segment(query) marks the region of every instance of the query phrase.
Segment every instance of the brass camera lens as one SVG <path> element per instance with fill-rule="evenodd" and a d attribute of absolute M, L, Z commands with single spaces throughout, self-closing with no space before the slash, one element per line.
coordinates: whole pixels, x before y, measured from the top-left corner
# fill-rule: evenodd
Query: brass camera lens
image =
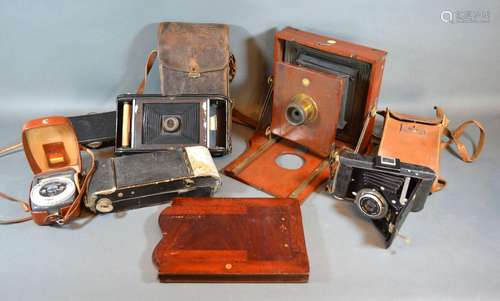
<path fill-rule="evenodd" d="M 178 117 L 170 116 L 172 117 L 168 117 L 163 120 L 163 129 L 167 132 L 175 132 L 179 130 L 180 126 L 180 120 Z"/>
<path fill-rule="evenodd" d="M 373 189 L 362 189 L 357 192 L 355 202 L 359 210 L 365 215 L 373 219 L 379 219 L 385 217 L 388 211 L 388 205 L 384 197 L 377 191 Z"/>
<path fill-rule="evenodd" d="M 294 96 L 289 104 L 286 109 L 285 113 L 285 117 L 288 122 L 292 125 L 296 126 L 313 122 L 317 118 L 318 112 L 316 103 L 313 98 L 305 94 L 301 93 Z"/>

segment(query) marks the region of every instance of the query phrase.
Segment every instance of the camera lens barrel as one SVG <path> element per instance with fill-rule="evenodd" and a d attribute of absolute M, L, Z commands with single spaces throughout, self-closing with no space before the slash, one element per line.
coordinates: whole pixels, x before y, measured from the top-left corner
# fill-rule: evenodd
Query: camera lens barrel
<path fill-rule="evenodd" d="M 294 96 L 287 107 L 285 111 L 285 117 L 288 123 L 292 125 L 296 126 L 312 122 L 317 119 L 318 113 L 318 109 L 316 103 L 313 98 L 305 94 L 301 93 Z"/>
<path fill-rule="evenodd" d="M 174 116 L 170 116 L 172 117 L 165 118 L 163 121 L 163 129 L 167 132 L 174 132 L 178 131 L 180 127 L 180 123 L 181 123 L 179 118 Z"/>
<path fill-rule="evenodd" d="M 380 219 L 386 216 L 388 209 L 388 204 L 383 195 L 376 190 L 372 189 L 365 188 L 358 191 L 355 199 L 355 203 L 358 208 L 363 214 L 372 219 Z"/>

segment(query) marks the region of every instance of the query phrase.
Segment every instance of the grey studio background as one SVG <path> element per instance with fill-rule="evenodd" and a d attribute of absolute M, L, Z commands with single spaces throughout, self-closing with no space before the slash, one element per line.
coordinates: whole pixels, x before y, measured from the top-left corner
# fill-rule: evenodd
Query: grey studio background
<path fill-rule="evenodd" d="M 412 239 L 410 245 L 398 238 L 389 251 L 381 248 L 382 242 L 372 225 L 357 214 L 350 204 L 334 201 L 320 189 L 304 203 L 302 211 L 311 269 L 309 284 L 159 284 L 151 258 L 151 252 L 161 237 L 157 221 L 158 215 L 166 205 L 84 219 L 78 222 L 82 227 L 65 228 L 41 227 L 29 223 L 0 227 L 0 293 L 2 300 L 262 300 L 386 300 L 407 299 L 492 300 L 500 298 L 500 227 L 498 195 L 500 110 L 498 103 L 500 92 L 500 5 L 497 1 L 131 1 L 0 1 L 0 132 L 1 146 L 19 142 L 22 124 L 28 119 L 55 114 L 71 115 L 113 110 L 116 95 L 135 91 L 142 76 L 146 55 L 155 45 L 156 23 L 162 21 L 211 22 L 231 24 L 231 48 L 238 60 L 238 73 L 231 89 L 237 106 L 254 114 L 262 96 L 266 75 L 271 71 L 273 33 L 287 25 L 386 50 L 388 54 L 379 106 L 410 113 L 433 114 L 432 106 L 443 106 L 452 121 L 452 128 L 465 119 L 474 118 L 483 122 L 487 130 L 487 143 L 481 158 L 471 165 L 461 162 L 447 151 L 442 154 L 442 174 L 450 183 L 445 190 L 430 197 L 424 211 L 409 216 L 401 232 Z M 32 174 L 22 152 L 0 159 L 0 190 L 26 198 Z M 267 195 L 227 177 L 223 177 L 223 187 L 218 196 L 263 197 Z M 215 161 L 220 169 L 242 153 L 251 134 L 250 129 L 234 126 L 234 154 Z M 16 205 L 2 201 L 0 207 L 2 217 L 21 213 Z M 158 73 L 154 68 L 147 91 L 159 92 Z M 472 18 L 456 18 L 464 12 L 481 13 Z"/>

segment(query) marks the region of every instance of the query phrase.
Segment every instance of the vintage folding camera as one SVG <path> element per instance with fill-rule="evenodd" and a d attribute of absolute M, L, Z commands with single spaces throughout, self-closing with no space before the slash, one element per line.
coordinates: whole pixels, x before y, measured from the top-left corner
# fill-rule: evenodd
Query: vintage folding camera
<path fill-rule="evenodd" d="M 193 95 L 171 96 L 147 95 L 129 95 L 118 96 L 117 103 L 116 153 L 122 153 L 145 152 L 179 148 L 189 146 L 201 145 L 207 147 L 214 156 L 225 155 L 231 151 L 231 138 L 230 134 L 231 120 L 231 101 L 226 96 L 208 95 Z"/>
<path fill-rule="evenodd" d="M 91 113 L 83 115 L 68 117 L 71 122 L 81 145 L 83 145 L 89 148 L 95 149 L 103 147 L 114 146 L 115 142 L 116 114 L 115 110 L 110 112 L 96 113 Z"/>
<path fill-rule="evenodd" d="M 368 143 L 368 139 L 361 139 L 363 132 L 371 132 L 373 125 L 376 105 L 380 88 L 386 52 L 336 39 L 302 31 L 289 27 L 275 34 L 273 78 L 273 96 L 271 124 L 266 136 L 259 132 L 251 138 L 249 149 L 239 158 L 225 169 L 227 174 L 278 197 L 296 198 L 302 201 L 324 181 L 328 178 L 328 155 L 334 147 L 364 150 Z M 303 162 L 301 167 L 293 170 L 281 168 L 276 162 L 284 154 L 292 154 L 300 157 Z M 262 174 L 264 168 L 266 173 Z"/>
<path fill-rule="evenodd" d="M 80 154 L 80 147 L 74 130 L 69 120 L 64 117 L 54 116 L 37 119 L 28 122 L 23 126 L 22 141 L 26 157 L 35 176 L 32 182 L 29 200 L 29 204 L 34 222 L 41 225 L 57 223 L 62 224 L 79 215 L 80 211 L 79 202 L 75 203 L 83 189 L 82 185 L 86 182 L 82 176 L 82 162 Z"/>
<path fill-rule="evenodd" d="M 219 174 L 208 149 L 202 146 L 193 146 L 179 149 L 137 154 L 100 159 L 97 162 L 97 167 L 88 188 L 85 203 L 86 207 L 95 212 L 103 213 L 154 205 L 167 202 L 177 196 L 209 196 L 219 189 L 221 182 Z"/>
<path fill-rule="evenodd" d="M 429 167 L 405 163 L 396 158 L 379 156 L 365 156 L 345 151 L 335 157 L 333 169 L 335 173 L 328 185 L 329 190 L 335 198 L 354 202 L 356 206 L 363 215 L 371 219 L 378 230 L 384 236 L 386 249 L 390 246 L 395 236 L 401 227 L 409 212 L 416 212 L 423 209 L 428 195 L 430 194 L 432 185 L 436 175 Z"/>

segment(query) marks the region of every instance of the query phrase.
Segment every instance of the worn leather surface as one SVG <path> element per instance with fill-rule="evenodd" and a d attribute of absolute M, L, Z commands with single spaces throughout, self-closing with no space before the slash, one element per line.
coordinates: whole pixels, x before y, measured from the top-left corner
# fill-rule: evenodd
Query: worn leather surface
<path fill-rule="evenodd" d="M 229 47 L 229 30 L 227 25 L 219 24 L 203 24 L 168 22 L 164 22 L 159 24 L 158 33 L 158 52 L 161 87 L 161 93 L 165 95 L 186 94 L 218 94 L 229 96 L 229 62 L 230 58 Z"/>
<path fill-rule="evenodd" d="M 441 138 L 445 129 L 448 124 L 448 119 L 443 115 L 438 115 L 434 118 L 430 118 L 405 114 L 394 113 L 387 109 L 384 114 L 385 118 L 382 137 L 377 155 L 399 158 L 401 161 L 429 167 L 438 174 L 440 168 Z M 437 177 L 432 190 L 438 190 L 440 185 Z"/>
<path fill-rule="evenodd" d="M 56 170 L 60 168 L 64 168 L 71 167 L 75 169 L 77 173 L 81 171 L 81 167 L 80 146 L 74 129 L 69 119 L 61 116 L 51 116 L 36 119 L 29 121 L 23 126 L 22 135 L 23 148 L 27 159 L 34 174 Z M 65 166 L 61 166 L 57 168 L 49 167 L 48 159 L 44 150 L 44 145 L 51 143 L 62 143 L 64 147 L 66 155 L 66 159 Z"/>

